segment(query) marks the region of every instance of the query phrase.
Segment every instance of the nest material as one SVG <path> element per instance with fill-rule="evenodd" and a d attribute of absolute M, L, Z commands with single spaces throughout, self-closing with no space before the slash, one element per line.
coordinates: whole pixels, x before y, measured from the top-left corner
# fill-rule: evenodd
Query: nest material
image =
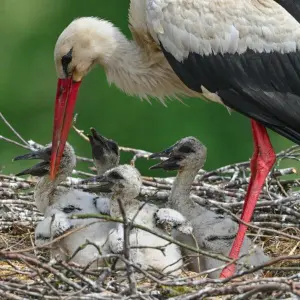
<path fill-rule="evenodd" d="M 104 268 L 92 269 L 60 261 L 49 261 L 49 249 L 34 247 L 34 228 L 42 216 L 36 209 L 33 199 L 34 178 L 24 179 L 0 174 L 0 299 L 159 299 L 293 299 L 300 297 L 299 262 L 300 258 L 299 197 L 297 190 L 299 182 L 295 176 L 295 168 L 279 168 L 283 159 L 300 160 L 300 147 L 294 146 L 278 154 L 277 166 L 270 174 L 257 206 L 248 234 L 274 259 L 269 263 L 225 280 L 209 279 L 204 275 L 183 271 L 182 276 L 175 278 L 156 273 L 144 272 L 132 262 L 127 261 L 127 270 L 123 271 L 114 269 L 115 254 L 109 257 L 111 264 Z M 195 180 L 192 190 L 194 201 L 219 213 L 226 214 L 238 220 L 249 180 L 249 161 L 223 167 L 209 172 L 201 171 Z M 163 178 L 143 177 L 143 186 L 140 196 L 142 200 L 153 199 L 161 203 L 167 200 L 174 178 Z M 94 174 L 76 170 L 73 177 L 61 185 L 80 189 L 89 187 L 79 185 L 79 179 Z M 132 165 L 139 158 L 147 158 L 150 153 L 145 151 L 121 147 L 122 151 L 133 153 Z M 26 148 L 38 148 L 41 146 L 31 141 L 21 144 L 7 139 L 5 140 Z M 263 273 L 258 277 L 249 276 L 254 270 L 263 269 Z M 79 157 L 77 159 L 90 164 L 90 159 Z M 125 259 L 119 255 L 119 259 Z"/>
<path fill-rule="evenodd" d="M 266 299 L 267 295 L 274 299 L 287 299 L 295 295 L 300 295 L 298 278 L 300 253 L 300 241 L 298 193 L 294 190 L 299 186 L 298 180 L 290 177 L 296 173 L 294 168 L 278 168 L 280 161 L 287 158 L 298 159 L 300 151 L 296 146 L 278 154 L 278 165 L 269 176 L 255 213 L 249 233 L 264 249 L 266 253 L 275 258 L 282 257 L 276 264 L 268 264 L 260 278 L 242 280 L 238 277 L 229 281 L 212 280 L 194 273 L 184 272 L 181 278 L 164 277 L 160 274 L 141 274 L 139 269 L 133 269 L 137 278 L 133 290 L 128 282 L 126 274 L 109 267 L 95 270 L 87 270 L 83 267 L 61 262 L 49 262 L 48 250 L 34 248 L 33 233 L 36 223 L 43 218 L 35 207 L 32 190 L 35 184 L 35 178 L 24 179 L 0 174 L 0 248 L 0 256 L 2 260 L 0 264 L 0 296 L 4 299 L 130 299 L 138 298 L 149 299 L 201 299 L 209 297 L 223 299 L 230 297 L 234 299 Z M 240 215 L 249 177 L 249 162 L 243 162 L 208 172 L 201 171 L 195 180 L 192 190 L 193 194 L 198 196 L 194 200 L 220 213 Z M 146 200 L 150 198 L 164 203 L 169 195 L 173 178 L 156 178 L 144 177 L 141 199 Z M 78 184 L 78 177 L 69 179 L 62 185 L 76 188 L 88 188 Z M 146 157 L 150 153 L 135 150 L 133 164 L 137 157 Z M 89 175 L 85 172 L 74 171 L 75 175 Z M 89 162 L 88 158 L 83 160 Z"/>

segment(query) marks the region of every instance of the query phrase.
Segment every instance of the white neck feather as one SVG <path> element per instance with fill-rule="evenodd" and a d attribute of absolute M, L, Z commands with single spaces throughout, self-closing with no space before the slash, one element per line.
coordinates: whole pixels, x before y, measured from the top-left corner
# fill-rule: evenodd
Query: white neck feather
<path fill-rule="evenodd" d="M 170 66 L 161 51 L 159 51 L 153 46 L 150 51 L 151 44 L 144 46 L 146 47 L 142 47 L 135 41 L 130 41 L 119 31 L 117 31 L 115 37 L 116 47 L 112 56 L 111 56 L 103 63 L 109 83 L 113 83 L 127 94 L 138 96 L 143 99 L 148 99 L 148 97 L 154 97 L 162 100 L 169 97 L 178 98 L 183 95 L 190 96 L 196 96 L 197 94 L 186 87 L 179 79 L 176 74 L 172 71 Z"/>

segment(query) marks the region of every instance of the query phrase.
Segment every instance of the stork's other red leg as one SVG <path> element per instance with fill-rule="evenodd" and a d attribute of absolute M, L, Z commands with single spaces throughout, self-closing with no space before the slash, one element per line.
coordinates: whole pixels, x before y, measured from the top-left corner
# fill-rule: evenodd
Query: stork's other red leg
<path fill-rule="evenodd" d="M 250 164 L 251 176 L 242 212 L 241 219 L 246 222 L 250 222 L 259 196 L 267 176 L 276 161 L 276 156 L 269 138 L 267 131 L 264 126 L 253 120 L 251 120 L 252 131 L 254 143 L 254 152 Z M 240 223 L 238 232 L 230 252 L 229 257 L 233 259 L 238 259 L 239 255 L 245 236 L 247 230 L 247 226 Z M 222 278 L 226 278 L 233 275 L 235 271 L 235 265 L 231 263 L 228 267 L 224 268 L 220 276 Z"/>

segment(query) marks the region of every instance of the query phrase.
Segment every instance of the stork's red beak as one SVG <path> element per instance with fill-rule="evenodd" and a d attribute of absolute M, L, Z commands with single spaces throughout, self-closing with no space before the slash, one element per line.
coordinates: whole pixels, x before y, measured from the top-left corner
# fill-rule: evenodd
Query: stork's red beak
<path fill-rule="evenodd" d="M 50 170 L 50 177 L 52 180 L 55 179 L 60 163 L 67 139 L 69 131 L 71 127 L 76 100 L 79 87 L 80 87 L 81 81 L 77 82 L 73 81 L 72 77 L 70 78 L 62 79 L 58 79 L 56 98 L 55 105 L 55 111 L 53 129 L 52 148 Z"/>

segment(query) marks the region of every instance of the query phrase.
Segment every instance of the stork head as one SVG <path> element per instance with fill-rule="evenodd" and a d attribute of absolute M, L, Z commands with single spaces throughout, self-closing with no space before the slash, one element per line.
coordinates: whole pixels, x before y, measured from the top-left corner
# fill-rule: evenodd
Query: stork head
<path fill-rule="evenodd" d="M 51 149 L 52 151 L 51 143 L 44 148 L 44 149 L 32 151 L 32 152 L 14 158 L 14 161 L 21 160 L 30 160 L 37 159 L 41 160 L 41 162 L 28 169 L 24 170 L 16 175 L 17 176 L 25 175 L 29 174 L 29 175 L 41 177 L 49 175 L 50 165 Z M 60 167 L 58 171 L 58 178 L 62 180 L 71 174 L 76 165 L 76 156 L 73 147 L 67 142 L 63 153 Z"/>
<path fill-rule="evenodd" d="M 107 171 L 102 175 L 87 179 L 82 181 L 82 183 L 97 182 L 102 183 L 98 190 L 106 191 L 104 192 L 110 191 L 116 196 L 120 196 L 122 199 L 127 200 L 136 198 L 139 195 L 142 184 L 141 175 L 137 169 L 130 165 L 121 165 Z"/>
<path fill-rule="evenodd" d="M 56 43 L 54 53 L 55 64 L 58 78 L 53 129 L 52 148 L 50 176 L 53 180 L 58 170 L 62 155 L 71 125 L 78 91 L 82 80 L 85 76 L 95 64 L 105 65 L 116 49 L 116 42 L 118 31 L 110 22 L 92 17 L 83 17 L 75 20 L 65 28 L 59 37 Z"/>
<path fill-rule="evenodd" d="M 120 158 L 120 153 L 118 145 L 115 141 L 109 139 L 99 134 L 94 128 L 90 128 L 91 132 L 88 136 L 91 145 L 94 164 L 96 167 L 98 175 L 102 174 L 106 171 L 118 165 Z"/>
<path fill-rule="evenodd" d="M 172 170 L 193 169 L 195 168 L 200 169 L 205 164 L 206 158 L 207 149 L 199 140 L 194 137 L 187 137 L 180 140 L 170 147 L 160 152 L 150 155 L 150 158 L 166 157 L 167 159 L 151 167 L 150 169 L 157 169 L 161 168 L 168 171 Z"/>

